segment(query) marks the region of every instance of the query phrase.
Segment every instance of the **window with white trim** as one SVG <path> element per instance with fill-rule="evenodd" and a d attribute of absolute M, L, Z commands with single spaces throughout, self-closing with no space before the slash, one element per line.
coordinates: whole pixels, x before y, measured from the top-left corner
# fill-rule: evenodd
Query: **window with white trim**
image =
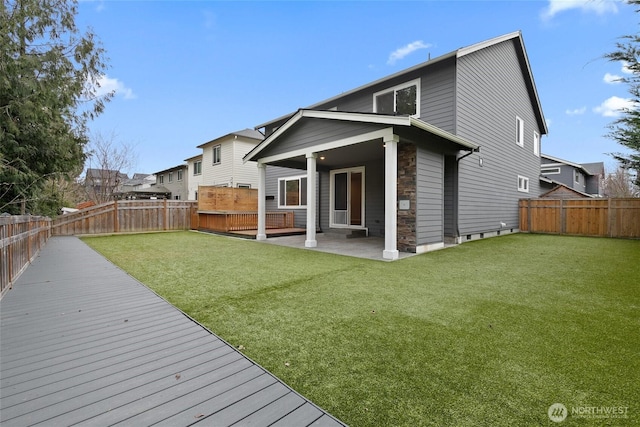
<path fill-rule="evenodd" d="M 159 184 L 163 184 L 164 182 L 164 175 L 159 175 L 159 181 L 158 179 Z"/>
<path fill-rule="evenodd" d="M 576 183 L 580 184 L 580 172 L 576 169 L 574 169 L 574 179 Z"/>
<path fill-rule="evenodd" d="M 542 166 L 541 169 L 541 174 L 545 175 L 554 174 L 560 174 L 561 170 L 560 167 L 557 166 L 549 167 Z"/>
<path fill-rule="evenodd" d="M 374 93 L 373 98 L 373 111 L 376 113 L 391 115 L 419 117 L 420 113 L 420 78 L 382 91 Z"/>
<path fill-rule="evenodd" d="M 517 144 L 522 147 L 524 146 L 524 120 L 517 116 L 516 117 L 516 144 Z"/>
<path fill-rule="evenodd" d="M 221 145 L 217 145 L 213 147 L 213 165 L 220 164 L 221 162 Z"/>
<path fill-rule="evenodd" d="M 173 182 L 173 172 L 169 172 L 168 177 L 168 181 L 169 183 Z"/>
<path fill-rule="evenodd" d="M 183 177 L 183 170 L 178 170 L 177 173 L 177 181 L 182 181 Z"/>
<path fill-rule="evenodd" d="M 518 191 L 523 192 L 529 192 L 529 179 L 526 177 L 518 175 Z"/>
<path fill-rule="evenodd" d="M 238 188 L 250 189 L 251 188 L 251 184 L 246 184 L 238 183 L 237 185 L 237 189 Z"/>
<path fill-rule="evenodd" d="M 306 207 L 307 203 L 307 180 L 306 176 L 300 176 L 296 177 L 279 178 L 278 182 L 278 207 L 283 208 L 299 208 Z"/>
<path fill-rule="evenodd" d="M 194 162 L 194 170 L 193 174 L 194 176 L 199 175 L 202 173 L 202 161 L 198 161 Z"/>
<path fill-rule="evenodd" d="M 540 154 L 540 135 L 538 132 L 534 131 L 533 137 L 533 141 L 534 147 L 533 146 L 534 154 L 537 156 L 541 155 Z"/>

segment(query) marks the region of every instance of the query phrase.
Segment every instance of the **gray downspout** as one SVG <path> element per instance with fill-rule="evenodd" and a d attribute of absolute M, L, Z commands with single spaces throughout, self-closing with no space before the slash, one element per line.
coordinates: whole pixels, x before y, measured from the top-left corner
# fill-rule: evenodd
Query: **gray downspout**
<path fill-rule="evenodd" d="M 459 177 L 460 161 L 465 158 L 476 152 L 480 152 L 480 147 L 476 147 L 478 148 L 472 150 L 460 157 L 456 157 L 456 172 L 455 170 L 456 178 L 454 184 L 455 202 L 454 211 L 456 230 L 456 243 L 462 243 L 460 234 L 459 223 Z"/>

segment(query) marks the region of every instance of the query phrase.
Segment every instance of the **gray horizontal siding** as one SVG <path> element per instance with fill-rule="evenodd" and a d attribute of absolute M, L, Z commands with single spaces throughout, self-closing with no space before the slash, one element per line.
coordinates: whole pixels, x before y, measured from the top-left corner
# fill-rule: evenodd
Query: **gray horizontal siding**
<path fill-rule="evenodd" d="M 416 239 L 418 245 L 443 242 L 444 232 L 444 184 L 443 180 L 444 174 L 444 156 L 440 153 L 433 152 L 418 146 L 416 159 L 417 177 L 416 210 Z"/>
<path fill-rule="evenodd" d="M 457 134 L 481 145 L 481 152 L 470 156 L 460 162 L 459 181 L 459 221 L 461 235 L 473 234 L 498 230 L 501 222 L 507 223 L 507 228 L 518 228 L 518 202 L 519 198 L 538 197 L 539 191 L 540 158 L 533 153 L 533 131 L 539 131 L 532 106 L 514 46 L 511 40 L 478 51 L 458 59 Z M 516 115 L 525 121 L 525 144 L 522 148 L 515 143 Z M 526 193 L 517 192 L 517 178 L 519 174 L 529 178 L 530 192 Z M 478 165 L 480 156 L 484 161 L 483 166 Z"/>
<path fill-rule="evenodd" d="M 332 120 L 312 119 L 307 119 L 303 118 L 290 129 L 280 136 L 276 143 L 266 148 L 260 155 L 260 157 L 265 157 L 289 152 L 302 149 L 313 147 L 319 144 L 335 141 L 373 131 L 377 130 L 383 127 L 382 125 L 363 123 L 344 122 Z"/>
<path fill-rule="evenodd" d="M 423 76 L 421 80 L 421 119 L 446 131 L 451 132 L 455 131 L 455 62 L 452 60 L 439 63 L 428 69 L 428 73 Z"/>

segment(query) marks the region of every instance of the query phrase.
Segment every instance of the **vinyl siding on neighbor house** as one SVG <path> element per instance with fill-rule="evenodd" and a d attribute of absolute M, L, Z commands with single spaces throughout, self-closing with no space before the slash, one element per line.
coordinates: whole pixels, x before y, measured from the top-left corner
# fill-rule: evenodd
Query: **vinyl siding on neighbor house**
<path fill-rule="evenodd" d="M 230 139 L 202 146 L 203 151 L 202 160 L 202 185 L 217 186 L 224 186 L 237 187 L 238 184 L 249 184 L 253 188 L 257 188 L 257 184 L 258 172 L 256 162 L 251 162 L 243 163 L 242 159 L 247 153 L 257 145 L 258 141 L 239 137 L 236 139 L 230 138 Z M 221 154 L 220 163 L 213 164 L 213 148 L 219 145 L 221 148 Z"/>
<path fill-rule="evenodd" d="M 542 135 L 534 110 L 535 101 L 531 99 L 517 54 L 514 39 L 493 45 L 464 56 L 458 59 L 458 89 L 456 133 L 481 145 L 481 151 L 460 161 L 459 182 L 459 227 L 462 236 L 499 230 L 501 222 L 507 223 L 506 229 L 518 229 L 518 199 L 539 197 L 540 158 L 534 154 L 533 139 L 534 130 Z M 524 147 L 516 145 L 516 115 L 524 120 Z M 529 178 L 529 192 L 518 192 L 518 175 Z M 481 157 L 484 165 L 478 164 Z"/>

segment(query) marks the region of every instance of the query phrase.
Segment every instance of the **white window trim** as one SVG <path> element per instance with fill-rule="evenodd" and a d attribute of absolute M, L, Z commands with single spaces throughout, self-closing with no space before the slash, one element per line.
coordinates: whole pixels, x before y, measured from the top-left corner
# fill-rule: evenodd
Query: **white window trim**
<path fill-rule="evenodd" d="M 238 183 L 237 186 L 237 188 L 242 188 L 249 189 L 251 188 L 251 184 Z"/>
<path fill-rule="evenodd" d="M 539 157 L 540 155 L 540 134 L 536 131 L 534 131 L 533 136 L 534 148 L 533 146 L 534 152 L 534 154 Z"/>
<path fill-rule="evenodd" d="M 366 220 L 365 215 L 366 198 L 365 187 L 366 183 L 365 168 L 364 166 L 340 169 L 330 171 L 330 204 L 329 209 L 330 228 L 337 228 L 360 229 L 365 229 Z M 334 175 L 347 172 L 358 172 L 362 174 L 361 202 L 362 222 L 362 226 L 354 225 L 335 224 L 333 219 L 335 187 L 334 182 Z"/>
<path fill-rule="evenodd" d="M 177 181 L 179 182 L 183 180 L 183 172 L 182 170 L 178 170 L 177 173 Z"/>
<path fill-rule="evenodd" d="M 221 144 L 218 144 L 212 147 L 212 165 L 216 165 L 221 164 L 222 151 L 222 147 Z M 219 153 L 217 161 L 216 160 L 216 150 L 219 150 Z"/>
<path fill-rule="evenodd" d="M 299 176 L 294 176 L 278 178 L 278 190 L 277 201 L 279 209 L 306 209 L 308 205 L 299 205 L 295 206 L 291 205 L 281 205 L 280 200 L 281 200 L 280 195 L 281 181 L 291 181 L 298 180 L 300 183 L 303 178 L 307 179 L 307 175 L 297 175 Z M 302 200 L 302 194 L 298 197 Z M 299 184 L 299 189 L 301 186 Z M 286 183 L 285 186 L 286 188 Z"/>
<path fill-rule="evenodd" d="M 194 176 L 198 176 L 202 174 L 202 161 L 195 161 L 193 164 L 193 174 Z M 200 171 L 198 172 L 196 172 L 196 166 L 199 162 L 200 166 Z"/>
<path fill-rule="evenodd" d="M 397 90 L 400 90 L 410 86 L 416 86 L 416 114 L 409 116 L 415 118 L 419 118 L 421 109 L 420 106 L 421 91 L 420 78 L 414 80 L 391 87 L 385 89 L 377 92 L 373 94 L 373 112 L 377 114 L 377 103 L 376 99 L 379 95 L 394 91 L 394 95 Z M 396 108 L 395 103 L 395 95 L 394 98 L 394 112 Z"/>
<path fill-rule="evenodd" d="M 518 188 L 519 193 L 520 192 L 524 192 L 528 193 L 529 191 L 529 178 L 519 175 L 518 176 L 517 184 Z"/>
<path fill-rule="evenodd" d="M 516 144 L 520 146 L 520 147 L 524 147 L 524 120 L 518 116 L 516 116 Z"/>

